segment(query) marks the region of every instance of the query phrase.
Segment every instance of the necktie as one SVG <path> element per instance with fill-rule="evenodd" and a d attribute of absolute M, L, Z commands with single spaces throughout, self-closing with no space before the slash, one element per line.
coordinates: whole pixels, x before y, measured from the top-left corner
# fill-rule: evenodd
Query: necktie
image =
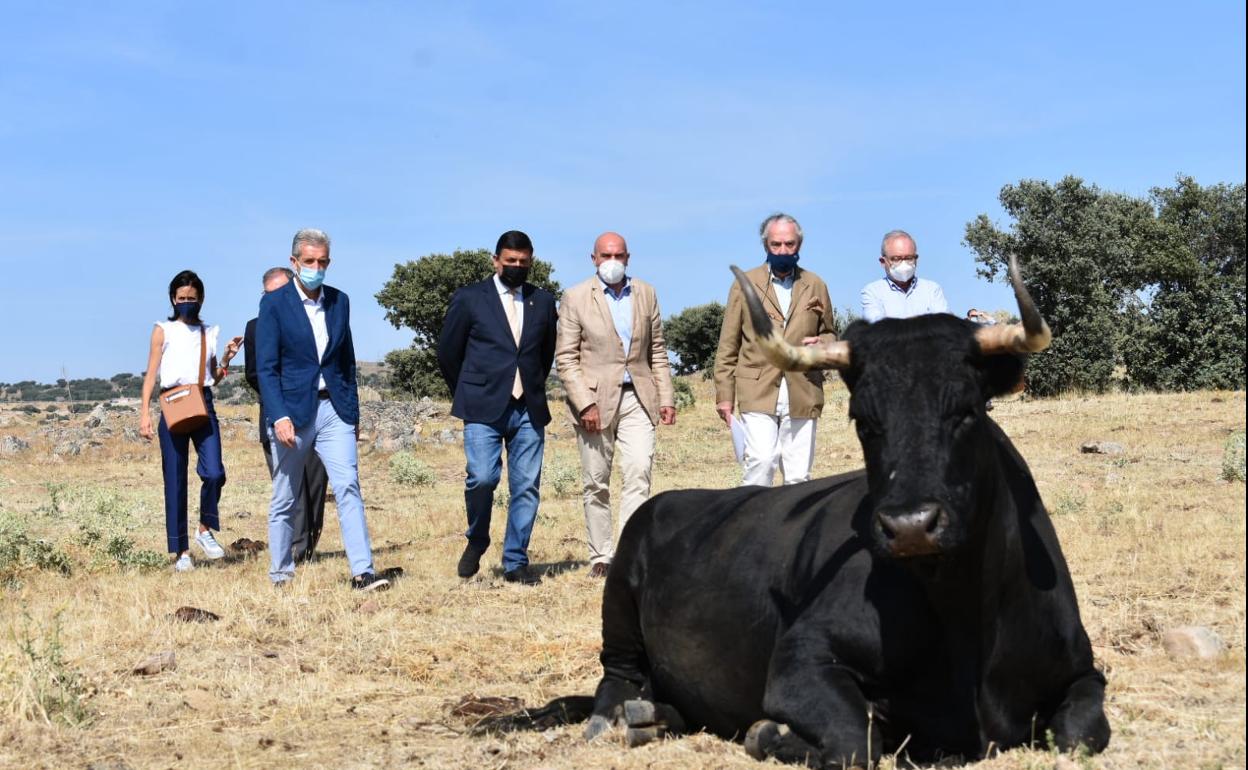
<path fill-rule="evenodd" d="M 518 289 L 509 289 L 506 294 L 505 305 L 513 338 L 518 348 L 521 334 L 521 325 L 518 311 L 515 307 Z M 519 371 L 517 366 L 511 394 L 513 399 L 518 399 L 524 394 Z"/>

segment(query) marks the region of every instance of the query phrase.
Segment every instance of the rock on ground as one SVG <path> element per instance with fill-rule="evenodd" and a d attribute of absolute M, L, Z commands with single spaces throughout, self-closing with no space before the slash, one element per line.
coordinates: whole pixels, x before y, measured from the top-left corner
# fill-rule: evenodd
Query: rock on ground
<path fill-rule="evenodd" d="M 1186 626 L 1168 630 L 1162 636 L 1162 642 L 1166 651 L 1172 659 L 1181 660 L 1189 659 L 1208 660 L 1215 658 L 1222 652 L 1224 645 L 1219 636 L 1211 629 L 1201 626 Z"/>
<path fill-rule="evenodd" d="M 0 439 L 0 455 L 12 455 L 25 450 L 29 449 L 29 443 L 20 438 L 11 435 L 7 435 Z"/>
<path fill-rule="evenodd" d="M 1104 441 L 1097 441 L 1081 444 L 1080 451 L 1084 453 L 1114 455 L 1123 454 L 1126 449 L 1119 443 Z"/>

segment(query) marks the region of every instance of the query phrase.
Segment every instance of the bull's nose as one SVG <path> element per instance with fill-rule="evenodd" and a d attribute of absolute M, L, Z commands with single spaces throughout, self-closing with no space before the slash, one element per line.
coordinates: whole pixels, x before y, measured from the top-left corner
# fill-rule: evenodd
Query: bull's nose
<path fill-rule="evenodd" d="M 948 524 L 948 514 L 940 503 L 928 502 L 917 506 L 901 508 L 881 508 L 876 511 L 876 524 L 877 532 L 893 557 L 905 557 L 935 554 L 940 551 L 939 538 Z"/>

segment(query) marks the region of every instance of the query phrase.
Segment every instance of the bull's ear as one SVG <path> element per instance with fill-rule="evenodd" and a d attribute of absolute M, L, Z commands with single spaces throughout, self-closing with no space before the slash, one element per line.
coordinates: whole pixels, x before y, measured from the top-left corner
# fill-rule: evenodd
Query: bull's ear
<path fill-rule="evenodd" d="M 985 356 L 980 359 L 980 368 L 987 397 L 992 398 L 1016 392 L 1022 389 L 1026 357 L 1021 355 L 1005 354 Z"/>

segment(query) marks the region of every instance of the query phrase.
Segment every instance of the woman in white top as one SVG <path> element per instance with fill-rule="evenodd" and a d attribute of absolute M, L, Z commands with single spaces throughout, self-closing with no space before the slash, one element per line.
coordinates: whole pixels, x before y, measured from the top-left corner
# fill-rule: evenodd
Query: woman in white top
<path fill-rule="evenodd" d="M 198 457 L 196 471 L 201 480 L 199 526 L 195 541 L 208 559 L 220 559 L 226 554 L 211 532 L 219 529 L 218 503 L 226 477 L 222 459 L 220 434 L 210 386 L 227 376 L 229 364 L 244 340 L 240 335 L 230 340 L 219 366 L 215 353 L 220 327 L 203 325 L 199 316 L 204 297 L 204 284 L 194 272 L 186 270 L 175 275 L 169 286 L 169 299 L 174 311 L 167 321 L 157 323 L 152 333 L 149 358 L 142 391 L 143 405 L 150 405 L 157 374 L 162 392 L 175 386 L 198 383 L 201 342 L 205 345 L 204 397 L 209 417 L 205 425 L 189 433 L 174 434 L 169 431 L 162 415 L 157 431 L 153 432 L 149 407 L 141 410 L 140 435 L 147 440 L 159 435 L 163 471 L 167 542 L 169 553 L 176 554 L 175 571 L 184 572 L 194 568 L 189 552 L 187 517 L 189 444 L 194 444 Z"/>

